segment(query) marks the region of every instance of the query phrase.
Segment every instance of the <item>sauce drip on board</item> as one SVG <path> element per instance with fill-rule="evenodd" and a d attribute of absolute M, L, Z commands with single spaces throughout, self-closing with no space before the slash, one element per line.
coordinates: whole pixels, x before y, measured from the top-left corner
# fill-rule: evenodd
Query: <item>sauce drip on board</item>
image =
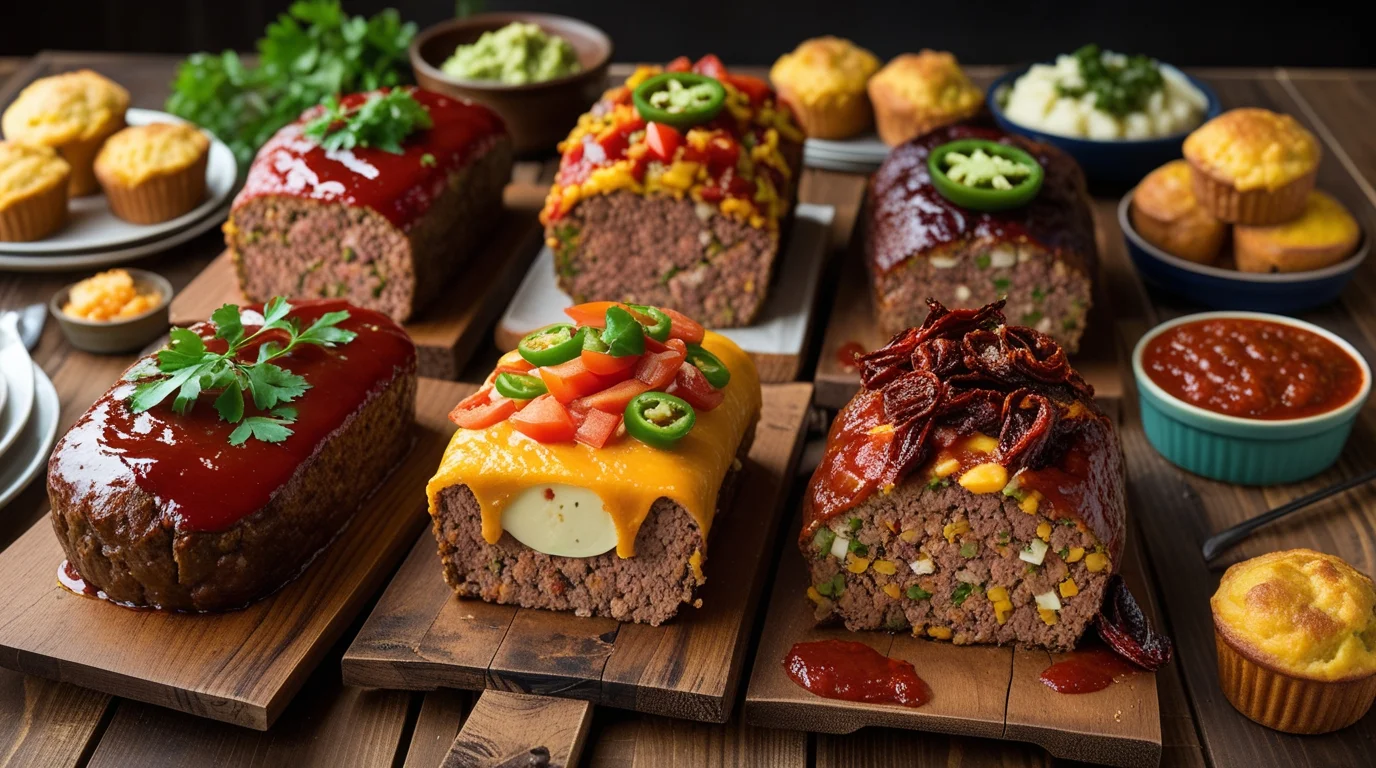
<path fill-rule="evenodd" d="M 818 696 L 851 701 L 893 704 L 916 708 L 931 700 L 932 692 L 909 662 L 885 657 L 869 646 L 856 641 L 823 640 L 795 644 L 784 659 L 785 670 L 791 679 L 800 686 Z"/>
<path fill-rule="evenodd" d="M 282 195 L 370 208 L 404 230 L 427 211 L 433 202 L 448 188 L 448 175 L 507 134 L 502 120 L 487 107 L 412 88 L 412 96 L 428 110 L 433 128 L 413 133 L 405 138 L 401 155 L 370 147 L 329 152 L 301 134 L 305 124 L 323 111 L 315 107 L 274 135 L 259 151 L 234 202 L 235 208 L 259 196 Z M 344 96 L 339 101 L 344 108 L 356 107 L 366 101 L 367 92 Z"/>
<path fill-rule="evenodd" d="M 1361 366 L 1342 348 L 1318 334 L 1286 324 L 1246 318 L 1217 318 L 1180 324 L 1153 338 L 1143 351 L 1142 365 L 1150 379 L 1174 398 L 1213 412 L 1236 417 L 1263 420 L 1299 419 L 1332 411 L 1356 398 L 1364 382 Z"/>
<path fill-rule="evenodd" d="M 295 302 L 290 316 L 306 326 L 327 312 L 347 309 L 351 315 L 337 326 L 359 334 L 352 342 L 331 348 L 303 345 L 274 363 L 305 378 L 311 388 L 291 404 L 299 412 L 290 437 L 277 444 L 252 439 L 237 447 L 227 441 L 235 426 L 221 419 L 212 404 L 215 394 L 203 393 L 190 412 L 180 416 L 171 411 L 171 398 L 142 414 L 133 413 L 127 402 L 136 385 L 125 380 L 101 397 L 57 445 L 52 458 L 77 494 L 117 492 L 134 484 L 157 500 L 158 512 L 149 525 L 168 524 L 179 531 L 221 531 L 268 504 L 274 494 L 336 429 L 374 393 L 385 388 L 400 371 L 415 366 L 415 347 L 403 330 L 385 315 L 337 300 Z M 225 342 L 213 338 L 214 328 L 207 322 L 193 327 L 212 351 L 223 351 Z M 260 306 L 241 311 L 247 336 L 261 326 Z M 285 340 L 285 334 L 269 333 L 243 351 L 246 358 L 255 360 L 260 343 Z M 248 399 L 245 417 L 259 413 Z"/>
<path fill-rule="evenodd" d="M 1140 668 L 1106 648 L 1093 647 L 1074 651 L 1042 672 L 1039 679 L 1045 685 L 1058 693 L 1069 694 L 1079 694 L 1096 692 L 1139 672 Z"/>
<path fill-rule="evenodd" d="M 848 341 L 840 346 L 836 352 L 836 356 L 837 360 L 845 369 L 854 371 L 859 369 L 859 358 L 866 353 L 865 348 L 857 342 L 853 341 Z"/>

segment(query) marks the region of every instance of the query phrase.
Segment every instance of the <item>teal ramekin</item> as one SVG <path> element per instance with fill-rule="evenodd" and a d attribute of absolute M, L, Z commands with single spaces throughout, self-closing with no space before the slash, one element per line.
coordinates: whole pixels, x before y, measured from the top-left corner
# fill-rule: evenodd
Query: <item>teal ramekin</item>
<path fill-rule="evenodd" d="M 1335 463 L 1372 388 L 1372 371 L 1367 362 L 1348 341 L 1316 325 L 1280 315 L 1250 312 L 1225 311 L 1190 314 L 1154 327 L 1137 343 L 1132 356 L 1132 366 L 1138 392 L 1141 417 L 1148 442 L 1167 460 L 1185 470 L 1212 479 L 1243 485 L 1270 485 L 1296 482 L 1316 475 Z M 1184 323 L 1217 318 L 1252 319 L 1284 324 L 1310 331 L 1333 342 L 1357 361 L 1364 374 L 1363 386 L 1352 400 L 1330 412 L 1304 418 L 1284 420 L 1246 419 L 1217 413 L 1192 405 L 1167 393 L 1147 376 L 1141 361 L 1146 345 L 1161 333 Z"/>

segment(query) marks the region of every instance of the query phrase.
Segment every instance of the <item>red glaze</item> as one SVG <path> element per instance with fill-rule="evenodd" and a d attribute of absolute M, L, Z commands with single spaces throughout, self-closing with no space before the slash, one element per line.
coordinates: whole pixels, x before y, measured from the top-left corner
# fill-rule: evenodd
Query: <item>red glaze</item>
<path fill-rule="evenodd" d="M 909 662 L 885 657 L 869 646 L 855 641 L 823 640 L 795 644 L 784 660 L 785 671 L 794 682 L 818 696 L 851 701 L 893 704 L 917 708 L 931 700 L 932 692 Z"/>
<path fill-rule="evenodd" d="M 371 148 L 328 152 L 301 135 L 304 124 L 321 113 L 322 107 L 310 108 L 301 118 L 278 131 L 258 152 L 234 204 L 235 208 L 258 196 L 279 195 L 370 208 L 404 230 L 425 213 L 436 198 L 446 189 L 449 173 L 490 147 L 508 131 L 499 116 L 484 106 L 413 88 L 413 97 L 428 109 L 434 127 L 411 134 L 404 142 L 402 155 Z M 349 107 L 361 104 L 369 93 L 356 93 L 341 98 L 342 105 Z M 429 154 L 435 162 L 422 161 Z"/>
<path fill-rule="evenodd" d="M 251 439 L 237 448 L 227 441 L 235 426 L 221 420 L 213 405 L 214 394 L 203 394 L 190 413 L 180 417 L 171 411 L 171 397 L 144 414 L 134 414 L 126 403 L 135 385 L 124 380 L 99 399 L 58 443 L 49 465 L 75 486 L 76 495 L 116 493 L 134 485 L 155 498 L 164 523 L 180 531 L 221 531 L 268 504 L 274 494 L 342 423 L 372 395 L 382 390 L 401 372 L 416 365 L 415 347 L 403 330 L 387 316 L 336 300 L 296 302 L 290 316 L 305 326 L 327 312 L 346 308 L 351 315 L 338 326 L 359 333 L 351 343 L 335 347 L 303 346 L 275 363 L 305 378 L 312 388 L 291 404 L 299 412 L 290 437 L 277 444 Z M 261 305 L 242 310 L 246 333 L 252 333 L 261 323 Z M 224 350 L 224 342 L 213 339 L 213 327 L 206 323 L 193 326 L 211 349 Z M 247 349 L 244 358 L 256 359 L 258 343 Z M 286 335 L 272 332 L 262 339 L 284 341 Z M 248 399 L 245 416 L 258 413 Z"/>
<path fill-rule="evenodd" d="M 1337 345 L 1322 336 L 1291 325 L 1255 319 L 1221 318 L 1190 322 L 1171 328 L 1151 340 L 1143 351 L 1142 365 L 1150 379 L 1172 396 L 1203 409 L 1231 416 L 1262 420 L 1296 419 L 1333 411 L 1355 398 L 1363 386 L 1364 374 L 1358 362 Z"/>
<path fill-rule="evenodd" d="M 1102 648 L 1091 648 L 1072 652 L 1067 657 L 1044 670 L 1040 677 L 1042 683 L 1053 690 L 1065 694 L 1080 694 L 1100 691 L 1125 678 L 1141 671 L 1138 667 L 1109 650 Z"/>
<path fill-rule="evenodd" d="M 857 342 L 850 341 L 843 344 L 837 349 L 836 356 L 838 362 L 845 368 L 849 370 L 858 370 L 859 366 L 859 358 L 866 353 L 865 348 Z"/>

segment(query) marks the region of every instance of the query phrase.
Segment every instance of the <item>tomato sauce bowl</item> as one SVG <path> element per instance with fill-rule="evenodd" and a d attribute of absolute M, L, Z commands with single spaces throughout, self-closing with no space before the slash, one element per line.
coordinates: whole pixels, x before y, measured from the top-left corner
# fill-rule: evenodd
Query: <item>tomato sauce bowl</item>
<path fill-rule="evenodd" d="M 1135 345 L 1132 362 L 1144 431 L 1149 442 L 1168 462 L 1207 478 L 1243 485 L 1267 485 L 1297 482 L 1322 472 L 1336 462 L 1373 384 L 1370 365 L 1350 343 L 1324 328 L 1288 317 L 1254 312 L 1207 312 L 1180 317 L 1154 327 Z"/>

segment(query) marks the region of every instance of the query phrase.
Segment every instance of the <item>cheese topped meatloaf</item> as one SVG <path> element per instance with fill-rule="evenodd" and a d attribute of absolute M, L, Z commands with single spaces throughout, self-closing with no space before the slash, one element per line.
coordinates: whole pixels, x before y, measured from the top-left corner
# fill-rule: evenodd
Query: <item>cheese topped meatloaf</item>
<path fill-rule="evenodd" d="M 761 389 L 751 359 L 732 342 L 669 310 L 601 302 L 568 309 L 575 322 L 535 332 L 503 359 L 481 389 L 456 407 L 451 417 L 459 426 L 427 491 L 446 581 L 460 596 L 658 625 L 674 616 L 705 580 L 706 543 L 715 515 L 730 501 L 730 482 L 750 446 L 761 406 Z"/>

